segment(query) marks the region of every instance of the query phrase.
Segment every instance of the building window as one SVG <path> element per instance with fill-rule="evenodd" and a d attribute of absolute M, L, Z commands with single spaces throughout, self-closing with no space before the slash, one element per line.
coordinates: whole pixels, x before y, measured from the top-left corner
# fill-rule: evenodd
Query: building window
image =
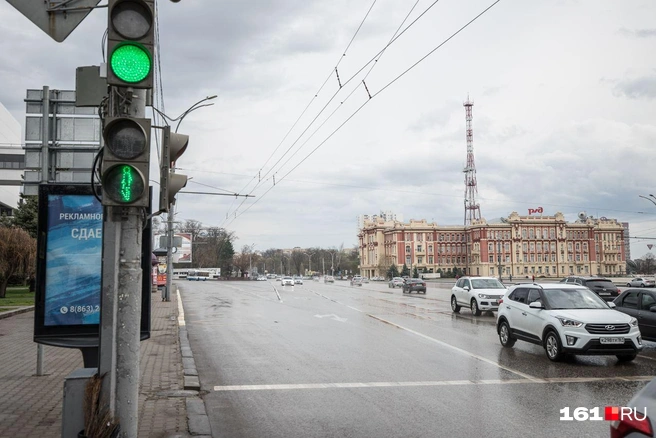
<path fill-rule="evenodd" d="M 428 246 L 428 251 L 429 253 L 433 253 L 433 246 L 431 245 Z"/>
<path fill-rule="evenodd" d="M 411 256 L 406 256 L 406 265 L 409 266 L 411 265 Z"/>
<path fill-rule="evenodd" d="M 527 237 L 527 230 L 523 228 L 522 229 L 522 238 L 526 239 Z"/>
<path fill-rule="evenodd" d="M 528 243 L 524 242 L 522 246 L 524 252 L 528 252 Z"/>
<path fill-rule="evenodd" d="M 420 244 L 418 245 L 417 246 L 417 252 L 422 252 L 422 245 Z"/>
<path fill-rule="evenodd" d="M 494 248 L 493 243 L 489 243 L 488 246 L 488 250 L 489 252 L 493 252 L 494 250 Z"/>
<path fill-rule="evenodd" d="M 575 248 L 577 252 L 580 251 L 580 243 L 577 242 L 575 245 Z"/>
<path fill-rule="evenodd" d="M 589 243 L 585 242 L 583 244 L 583 251 L 588 251 L 588 244 Z"/>
<path fill-rule="evenodd" d="M 434 261 L 433 256 L 431 255 L 429 257 L 428 255 L 428 260 L 429 262 L 427 263 L 432 264 L 434 263 Z"/>
<path fill-rule="evenodd" d="M 529 230 L 529 238 L 532 239 L 534 238 L 534 230 L 535 229 L 531 228 Z"/>
<path fill-rule="evenodd" d="M 418 256 L 418 264 L 423 264 L 423 256 Z"/>
<path fill-rule="evenodd" d="M 406 253 L 410 253 L 411 251 L 411 247 L 408 245 L 406 245 Z"/>

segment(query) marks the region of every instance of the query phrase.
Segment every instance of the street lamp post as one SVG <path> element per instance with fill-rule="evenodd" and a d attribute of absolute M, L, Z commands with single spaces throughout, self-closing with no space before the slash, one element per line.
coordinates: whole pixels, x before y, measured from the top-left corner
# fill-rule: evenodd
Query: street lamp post
<path fill-rule="evenodd" d="M 256 245 L 254 242 L 253 244 L 249 246 L 249 280 L 251 279 L 252 275 L 252 258 L 253 250 Z"/>
<path fill-rule="evenodd" d="M 303 253 L 308 256 L 308 272 L 310 276 L 311 274 L 311 256 L 314 254 L 312 253 Z"/>
<path fill-rule="evenodd" d="M 166 286 L 163 298 L 163 301 L 170 301 L 170 293 L 172 285 L 173 267 L 172 259 L 173 237 L 173 220 L 175 205 L 173 205 L 170 210 L 167 216 L 167 265 Z M 215 95 L 209 96 L 197 102 L 175 119 L 168 119 L 174 121 L 179 120 L 175 131 L 177 131 L 182 121 L 188 114 L 197 109 L 205 106 L 214 105 L 212 104 L 199 105 L 204 102 L 215 98 L 218 96 Z M 153 109 L 159 113 L 163 117 L 168 118 L 162 113 L 153 107 Z M 172 166 L 171 171 L 175 170 Z"/>

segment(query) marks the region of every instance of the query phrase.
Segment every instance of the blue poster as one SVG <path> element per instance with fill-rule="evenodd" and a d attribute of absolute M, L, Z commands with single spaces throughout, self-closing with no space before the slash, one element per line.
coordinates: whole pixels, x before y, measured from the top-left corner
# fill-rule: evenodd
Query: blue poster
<path fill-rule="evenodd" d="M 45 276 L 45 326 L 57 326 L 91 324 L 99 324 L 101 283 L 102 251 L 102 206 L 94 195 L 64 195 L 48 194 L 48 201 L 46 271 Z"/>

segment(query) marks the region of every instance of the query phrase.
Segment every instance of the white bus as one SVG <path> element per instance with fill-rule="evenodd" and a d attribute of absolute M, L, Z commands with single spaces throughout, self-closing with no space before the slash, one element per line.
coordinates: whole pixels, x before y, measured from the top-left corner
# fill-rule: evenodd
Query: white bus
<path fill-rule="evenodd" d="M 189 269 L 187 275 L 187 280 L 190 281 L 205 281 L 210 278 L 211 278 L 211 274 L 209 271 L 203 270 Z"/>

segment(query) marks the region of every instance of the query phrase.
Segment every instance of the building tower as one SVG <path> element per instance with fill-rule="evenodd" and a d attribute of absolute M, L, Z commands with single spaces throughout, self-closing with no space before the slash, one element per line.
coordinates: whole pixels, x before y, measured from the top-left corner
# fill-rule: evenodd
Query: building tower
<path fill-rule="evenodd" d="M 474 104 L 468 97 L 463 105 L 466 111 L 466 131 L 467 153 L 467 164 L 463 171 L 465 174 L 465 180 L 464 215 L 464 226 L 471 225 L 473 221 L 481 219 L 480 207 L 476 200 L 477 192 L 476 170 L 475 166 L 473 149 L 472 108 Z"/>

